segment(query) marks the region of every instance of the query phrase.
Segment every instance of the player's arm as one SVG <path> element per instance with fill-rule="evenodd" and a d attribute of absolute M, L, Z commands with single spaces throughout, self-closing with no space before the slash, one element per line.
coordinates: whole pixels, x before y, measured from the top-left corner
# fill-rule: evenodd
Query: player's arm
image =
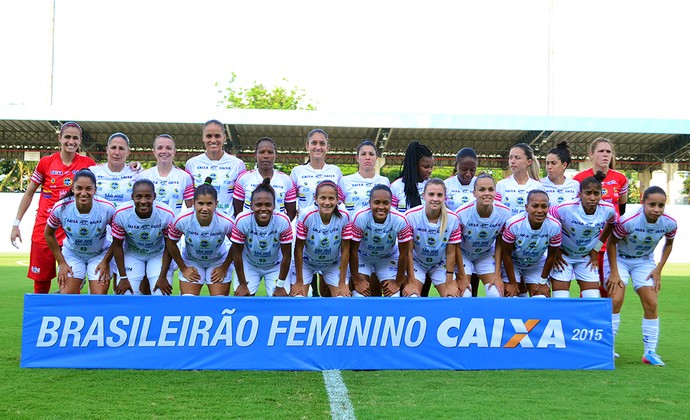
<path fill-rule="evenodd" d="M 12 245 L 18 248 L 16 241 L 18 238 L 20 242 L 22 242 L 21 233 L 20 234 L 19 223 L 20 223 L 31 204 L 35 193 L 40 185 L 33 181 L 30 181 L 28 186 L 20 202 L 16 217 L 11 230 L 11 241 Z"/>
<path fill-rule="evenodd" d="M 134 294 L 127 275 L 125 263 L 123 246 L 124 242 L 123 240 L 115 237 L 113 237 L 113 242 L 111 247 L 119 275 L 117 283 L 113 285 L 114 292 L 117 294 L 124 294 L 128 289 L 133 294 Z"/>
<path fill-rule="evenodd" d="M 291 250 L 292 246 L 291 243 L 281 243 L 280 248 L 282 256 L 277 283 L 274 293 L 274 296 L 288 296 L 284 283 L 287 277 L 291 263 Z"/>
<path fill-rule="evenodd" d="M 510 297 L 517 296 L 519 292 L 517 282 L 515 277 L 513 260 L 512 259 L 512 253 L 515 247 L 514 243 L 508 243 L 504 241 L 501 241 L 502 251 L 502 259 L 503 265 L 505 269 L 508 280 L 508 284 L 504 286 L 504 292 L 505 296 Z"/>
<path fill-rule="evenodd" d="M 244 247 L 244 243 L 233 243 L 232 249 L 233 251 L 235 267 L 235 271 L 239 284 L 235 291 L 235 296 L 250 296 L 248 286 L 245 275 L 244 266 L 244 261 L 242 257 Z"/>
<path fill-rule="evenodd" d="M 659 292 L 661 285 L 661 275 L 663 268 L 667 261 L 669 257 L 673 247 L 673 243 L 674 239 L 666 238 L 661 257 L 660 261 L 648 276 L 647 279 L 652 278 L 654 286 L 653 287 L 655 292 Z"/>
<path fill-rule="evenodd" d="M 617 244 L 620 240 L 615 234 L 607 241 L 607 251 L 608 261 L 610 269 L 610 274 L 608 279 L 605 279 L 608 292 L 611 297 L 615 292 L 617 288 L 621 287 L 621 283 L 622 281 L 620 277 L 617 265 Z"/>
<path fill-rule="evenodd" d="M 295 242 L 294 259 L 295 268 L 296 272 L 296 281 L 291 290 L 291 296 L 304 295 L 303 260 L 304 247 L 306 242 L 304 239 L 297 238 Z"/>

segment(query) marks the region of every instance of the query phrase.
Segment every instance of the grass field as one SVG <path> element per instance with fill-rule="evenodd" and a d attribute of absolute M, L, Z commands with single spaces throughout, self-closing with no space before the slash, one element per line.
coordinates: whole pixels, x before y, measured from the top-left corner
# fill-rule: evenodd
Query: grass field
<path fill-rule="evenodd" d="M 635 294 L 629 290 L 616 347 L 621 356 L 614 371 L 347 371 L 342 373 L 357 418 L 479 418 L 514 417 L 583 418 L 587 417 L 650 418 L 690 417 L 690 401 L 688 397 L 690 370 L 690 313 L 687 297 L 690 293 L 690 263 L 666 266 L 660 299 L 661 331 L 659 351 L 668 367 L 654 368 L 640 363 L 642 348 L 640 327 L 641 307 Z M 0 418 L 144 418 L 165 417 L 188 418 L 331 418 L 330 406 L 322 374 L 318 372 L 155 371 L 46 369 L 19 369 L 23 294 L 32 291 L 32 283 L 25 279 L 26 267 L 18 264 L 18 255 L 0 255 L 0 394 Z"/>

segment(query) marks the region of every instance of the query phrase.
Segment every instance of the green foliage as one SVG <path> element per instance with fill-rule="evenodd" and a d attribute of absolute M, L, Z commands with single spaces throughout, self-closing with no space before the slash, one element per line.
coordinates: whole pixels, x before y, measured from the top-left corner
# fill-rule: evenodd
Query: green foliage
<path fill-rule="evenodd" d="M 256 81 L 249 87 L 243 87 L 237 86 L 237 75 L 232 71 L 231 77 L 226 86 L 221 88 L 219 82 L 215 85 L 220 88 L 218 92 L 223 96 L 219 103 L 227 108 L 246 109 L 302 110 L 316 110 L 316 106 L 306 99 L 306 92 L 302 89 L 296 86 L 290 87 L 285 86 L 289 81 L 285 78 L 282 79 L 282 85 L 277 85 L 271 90 L 267 89 L 264 85 Z"/>
<path fill-rule="evenodd" d="M 0 192 L 24 192 L 28 186 L 32 174 L 36 167 L 38 162 L 28 162 L 19 159 L 11 160 L 2 159 L 0 162 Z"/>
<path fill-rule="evenodd" d="M 682 194 L 686 195 L 690 195 L 690 173 L 686 172 L 680 175 L 683 176 L 683 188 L 681 192 Z"/>
<path fill-rule="evenodd" d="M 624 172 L 628 180 L 628 194 L 627 203 L 634 204 L 639 204 L 641 196 L 639 178 L 639 172 L 631 170 L 632 171 L 626 171 Z"/>

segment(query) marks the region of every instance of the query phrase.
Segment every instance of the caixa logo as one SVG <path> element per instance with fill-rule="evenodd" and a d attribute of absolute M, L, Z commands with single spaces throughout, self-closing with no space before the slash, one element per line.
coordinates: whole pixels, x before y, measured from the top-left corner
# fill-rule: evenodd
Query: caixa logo
<path fill-rule="evenodd" d="M 519 346 L 523 348 L 547 348 L 551 345 L 555 348 L 566 348 L 565 339 L 561 319 L 546 320 L 530 319 L 526 321 L 519 319 L 510 319 L 496 318 L 492 320 L 483 318 L 472 318 L 464 324 L 460 318 L 446 318 L 439 326 L 437 330 L 437 341 L 443 346 L 448 348 L 455 347 L 469 347 L 473 345 L 479 348 L 515 348 Z M 534 329 L 540 324 L 545 325 L 543 329 Z"/>

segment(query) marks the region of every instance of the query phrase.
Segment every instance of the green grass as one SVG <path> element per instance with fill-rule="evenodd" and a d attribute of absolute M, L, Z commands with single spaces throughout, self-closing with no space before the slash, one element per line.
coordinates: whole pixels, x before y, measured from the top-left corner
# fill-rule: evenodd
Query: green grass
<path fill-rule="evenodd" d="M 348 371 L 342 373 L 358 418 L 470 418 L 521 417 L 577 418 L 592 417 L 666 418 L 690 416 L 690 401 L 687 396 L 690 360 L 690 309 L 685 301 L 690 292 L 689 276 L 690 264 L 676 264 L 666 267 L 660 300 L 661 332 L 659 351 L 668 365 L 664 368 L 653 368 L 640 363 L 642 349 L 640 323 L 642 311 L 636 295 L 629 290 L 617 342 L 617 350 L 621 355 L 613 371 Z M 32 290 L 32 283 L 25 279 L 26 267 L 17 265 L 18 256 L 0 255 L 0 386 L 0 418 L 152 418 L 156 417 L 245 418 L 329 418 L 330 408 L 320 372 L 160 371 L 49 369 L 19 369 L 23 294 Z"/>

